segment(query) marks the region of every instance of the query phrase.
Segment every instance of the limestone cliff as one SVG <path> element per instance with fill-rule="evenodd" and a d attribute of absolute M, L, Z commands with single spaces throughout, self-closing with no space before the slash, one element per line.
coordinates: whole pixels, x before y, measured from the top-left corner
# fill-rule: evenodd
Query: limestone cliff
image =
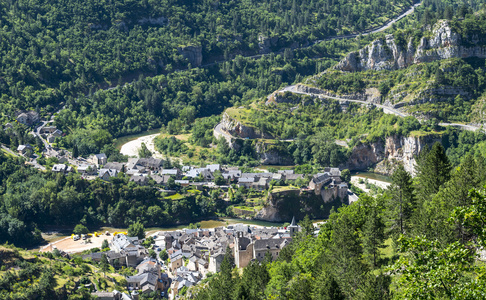
<path fill-rule="evenodd" d="M 178 53 L 180 54 L 191 63 L 192 66 L 196 67 L 201 65 L 203 58 L 202 51 L 202 47 L 200 46 L 186 46 L 184 47 L 179 47 L 178 49 Z"/>
<path fill-rule="evenodd" d="M 385 40 L 379 39 L 374 41 L 369 45 L 356 52 L 349 53 L 335 68 L 339 70 L 352 72 L 370 70 L 394 70 L 404 68 L 414 64 L 452 58 L 464 58 L 473 57 L 486 58 L 486 46 L 475 45 L 480 41 L 477 37 L 462 37 L 451 29 L 450 21 L 441 20 L 434 26 L 430 37 L 422 37 L 415 49 L 411 37 L 406 45 L 400 45 L 395 39 L 393 35 L 387 35 Z"/>
<path fill-rule="evenodd" d="M 267 133 L 263 132 L 263 133 L 257 129 L 249 126 L 244 125 L 239 121 L 231 117 L 225 112 L 221 123 L 222 129 L 230 134 L 235 137 L 243 138 L 243 139 L 247 138 L 252 139 L 262 138 L 269 139 L 273 139 L 273 136 Z"/>
<path fill-rule="evenodd" d="M 405 137 L 391 136 L 383 140 L 379 140 L 375 142 L 367 144 L 361 144 L 357 145 L 353 148 L 352 153 L 346 165 L 341 167 L 346 167 L 352 170 L 366 170 L 373 166 L 375 172 L 390 175 L 393 171 L 395 167 L 398 163 L 403 164 L 406 170 L 412 174 L 415 174 L 415 157 L 427 146 L 431 147 L 433 143 L 440 141 L 440 136 L 415 136 Z"/>
<path fill-rule="evenodd" d="M 308 192 L 303 190 L 289 190 L 285 191 L 270 193 L 265 207 L 258 211 L 254 219 L 276 222 L 289 222 L 294 217 L 301 220 L 305 215 L 309 215 L 312 219 L 325 218 L 329 216 L 332 206 L 336 209 L 342 205 L 341 200 L 335 200 L 325 203 L 322 199 L 320 195 L 316 195 L 312 192 Z"/>
<path fill-rule="evenodd" d="M 282 147 L 276 147 L 272 144 L 262 142 L 256 145 L 256 153 L 260 156 L 260 160 L 261 164 L 266 165 L 293 165 L 294 161 L 292 157 L 286 154 L 286 149 L 278 149 Z"/>

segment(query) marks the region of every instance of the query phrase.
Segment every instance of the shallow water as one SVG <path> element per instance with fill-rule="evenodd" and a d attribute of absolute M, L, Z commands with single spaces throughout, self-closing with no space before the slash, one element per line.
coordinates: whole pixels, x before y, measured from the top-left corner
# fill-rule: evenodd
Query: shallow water
<path fill-rule="evenodd" d="M 354 176 L 371 179 L 382 181 L 390 183 L 392 182 L 392 180 L 390 176 L 383 175 L 370 172 L 352 172 L 352 176 Z"/>

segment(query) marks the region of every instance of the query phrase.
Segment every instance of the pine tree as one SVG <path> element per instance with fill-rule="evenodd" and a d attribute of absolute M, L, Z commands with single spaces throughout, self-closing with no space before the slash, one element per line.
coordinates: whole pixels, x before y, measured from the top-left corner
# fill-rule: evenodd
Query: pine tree
<path fill-rule="evenodd" d="M 442 185 L 449 180 L 452 167 L 446 154 L 443 146 L 437 141 L 426 155 L 421 157 L 417 162 L 417 193 L 419 201 L 424 201 L 430 198 L 437 193 Z"/>
<path fill-rule="evenodd" d="M 380 248 L 383 248 L 383 244 L 385 239 L 385 225 L 382 218 L 377 211 L 377 207 L 372 207 L 367 220 L 364 226 L 363 231 L 362 239 L 363 243 L 363 248 L 364 252 L 368 257 L 372 257 L 372 264 L 375 268 L 377 265 L 377 258 L 379 258 L 379 252 Z"/>
<path fill-rule="evenodd" d="M 332 243 L 330 249 L 331 254 L 330 259 L 332 263 L 332 269 L 333 275 L 340 284 L 343 291 L 348 298 L 354 298 L 356 291 L 362 283 L 362 278 L 361 274 L 365 273 L 367 269 L 362 260 L 362 255 L 363 251 L 356 226 L 353 222 L 352 218 L 347 213 L 342 213 L 332 226 L 333 231 L 332 236 Z"/>
<path fill-rule="evenodd" d="M 106 277 L 106 272 L 109 271 L 109 267 L 110 267 L 106 254 L 102 254 L 100 262 L 100 268 L 104 274 L 104 277 Z"/>
<path fill-rule="evenodd" d="M 403 165 L 399 165 L 392 175 L 392 184 L 389 189 L 391 193 L 391 197 L 388 206 L 389 218 L 392 224 L 391 223 L 392 232 L 399 234 L 405 234 L 409 226 L 409 221 L 416 206 L 412 178 L 410 174 L 406 171 Z"/>
<path fill-rule="evenodd" d="M 414 230 L 414 235 L 424 235 L 430 238 L 431 237 L 437 238 L 439 228 L 432 226 L 436 221 L 437 216 L 440 212 L 440 208 L 432 202 L 435 196 L 444 185 L 450 178 L 452 168 L 443 146 L 438 142 L 433 145 L 431 150 L 417 159 L 417 171 L 416 184 L 417 206 L 413 216 Z"/>
<path fill-rule="evenodd" d="M 314 284 L 313 299 L 322 300 L 342 300 L 346 299 L 340 287 L 332 274 L 325 272 L 321 272 L 317 278 Z"/>

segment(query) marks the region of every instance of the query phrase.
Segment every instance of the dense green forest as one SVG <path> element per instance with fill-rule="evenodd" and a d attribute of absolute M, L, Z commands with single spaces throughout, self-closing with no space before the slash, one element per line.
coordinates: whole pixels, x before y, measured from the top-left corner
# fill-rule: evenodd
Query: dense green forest
<path fill-rule="evenodd" d="M 259 50 L 259 36 L 277 37 L 272 48 L 276 50 L 307 43 L 311 40 L 349 31 L 361 30 L 381 24 L 411 4 L 411 0 L 397 0 L 393 2 L 374 0 L 364 3 L 352 1 L 278 1 L 136 1 L 132 0 L 114 1 L 0 1 L 1 42 L 0 49 L 2 60 L 0 90 L 2 94 L 2 113 L 10 115 L 17 109 L 33 108 L 43 112 L 51 112 L 69 96 L 77 96 L 77 92 L 90 93 L 102 86 L 114 85 L 128 81 L 139 73 L 149 74 L 170 73 L 177 69 L 187 68 L 189 63 L 200 60 L 200 54 L 205 62 L 217 59 L 226 59 L 237 54 L 257 54 Z M 185 54 L 185 46 L 193 46 L 198 49 L 195 54 Z M 193 55 L 188 61 L 183 55 Z"/>
<path fill-rule="evenodd" d="M 482 186 L 486 181 L 485 157 L 465 156 L 459 168 L 453 169 L 443 147 L 438 142 L 429 150 L 423 151 L 418 160 L 417 175 L 414 179 L 400 166 L 392 176 L 393 184 L 389 189 L 377 197 L 361 196 L 357 203 L 338 209 L 321 228 L 318 235 L 314 237 L 311 223 L 304 219 L 300 224 L 303 230 L 290 246 L 283 249 L 276 262 L 251 263 L 242 273 L 235 271 L 230 259 L 225 260 L 218 275 L 211 278 L 207 283 L 188 292 L 199 299 L 296 299 L 485 299 L 484 262 L 476 260 L 485 241 L 484 230 L 485 196 Z"/>

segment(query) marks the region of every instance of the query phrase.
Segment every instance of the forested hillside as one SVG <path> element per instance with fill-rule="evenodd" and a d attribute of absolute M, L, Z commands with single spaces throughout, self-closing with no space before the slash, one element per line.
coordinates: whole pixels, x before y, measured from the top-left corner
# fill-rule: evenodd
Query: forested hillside
<path fill-rule="evenodd" d="M 366 29 L 381 24 L 411 5 L 411 0 L 403 0 L 391 2 L 375 0 L 366 3 L 343 1 L 236 1 L 138 1 L 131 0 L 114 1 L 0 1 L 2 27 L 0 49 L 2 64 L 0 88 L 2 95 L 2 113 L 12 114 L 17 109 L 32 108 L 48 112 L 68 97 L 97 90 L 101 86 L 114 85 L 128 81 L 140 73 L 148 74 L 169 73 L 175 70 L 219 59 L 225 59 L 236 54 L 256 54 L 260 53 L 259 36 L 276 38 L 271 47 L 276 50 L 344 32 Z"/>
<path fill-rule="evenodd" d="M 460 166 L 453 170 L 442 146 L 438 142 L 428 151 L 423 152 L 418 162 L 418 173 L 414 180 L 401 166 L 394 172 L 392 186 L 380 196 L 374 197 L 361 196 L 359 201 L 332 214 L 327 222 L 322 225 L 318 235 L 314 237 L 311 223 L 307 219 L 301 222 L 302 232 L 290 245 L 282 250 L 277 262 L 251 263 L 241 274 L 233 269 L 229 259 L 221 268 L 221 273 L 213 277 L 205 284 L 188 291 L 189 298 L 202 299 L 325 299 L 485 299 L 484 263 L 478 259 L 485 241 L 484 231 L 485 195 L 481 189 L 486 181 L 485 158 L 466 156 Z"/>

